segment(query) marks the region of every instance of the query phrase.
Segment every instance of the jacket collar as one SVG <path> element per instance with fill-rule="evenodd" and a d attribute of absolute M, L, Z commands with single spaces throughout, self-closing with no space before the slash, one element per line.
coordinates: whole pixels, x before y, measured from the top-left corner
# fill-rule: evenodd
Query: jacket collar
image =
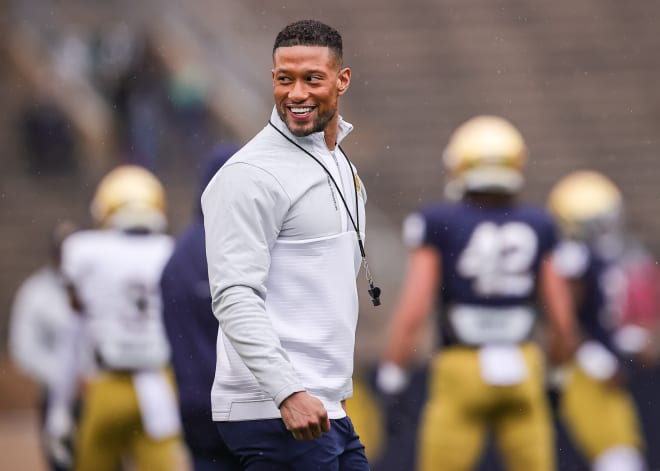
<path fill-rule="evenodd" d="M 292 140 L 305 147 L 320 147 L 323 149 L 328 150 L 325 141 L 324 131 L 313 133 L 307 136 L 301 137 L 294 136 L 278 115 L 276 107 L 273 107 L 270 120 L 276 128 L 282 132 Z M 341 144 L 342 140 L 354 129 L 353 125 L 345 121 L 340 114 L 338 122 L 337 145 Z"/>

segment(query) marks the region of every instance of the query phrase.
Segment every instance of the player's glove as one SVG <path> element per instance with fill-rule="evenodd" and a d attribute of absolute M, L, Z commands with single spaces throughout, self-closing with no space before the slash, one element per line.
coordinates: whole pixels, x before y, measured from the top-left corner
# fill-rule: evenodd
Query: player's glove
<path fill-rule="evenodd" d="M 44 430 L 44 440 L 49 456 L 60 466 L 67 468 L 72 464 L 72 447 L 73 419 L 71 411 L 67 407 L 61 406 L 53 406 L 48 408 Z"/>
<path fill-rule="evenodd" d="M 379 391 L 387 395 L 396 395 L 405 390 L 409 382 L 409 375 L 406 371 L 395 364 L 388 362 L 379 366 L 376 377 L 376 386 Z"/>

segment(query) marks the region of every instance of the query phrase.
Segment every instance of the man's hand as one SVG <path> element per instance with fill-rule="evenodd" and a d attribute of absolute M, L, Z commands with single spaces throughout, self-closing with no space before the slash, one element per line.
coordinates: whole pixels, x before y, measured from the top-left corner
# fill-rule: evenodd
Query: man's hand
<path fill-rule="evenodd" d="M 296 440 L 310 440 L 321 437 L 323 432 L 328 432 L 330 429 L 330 423 L 327 412 L 320 400 L 312 396 L 305 391 L 294 393 L 283 401 L 280 407 L 280 411 L 285 425 L 288 431 L 290 431 Z"/>

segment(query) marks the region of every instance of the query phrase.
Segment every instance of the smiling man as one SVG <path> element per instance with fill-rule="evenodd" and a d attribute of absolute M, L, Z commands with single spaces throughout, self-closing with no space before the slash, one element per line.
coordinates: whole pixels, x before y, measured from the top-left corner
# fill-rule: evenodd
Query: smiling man
<path fill-rule="evenodd" d="M 335 148 L 339 120 L 338 109 L 338 97 L 344 94 L 350 83 L 351 72 L 349 68 L 342 68 L 341 38 L 328 35 L 329 46 L 304 45 L 298 36 L 288 36 L 284 33 L 279 36 L 273 51 L 274 68 L 272 72 L 273 78 L 274 96 L 279 116 L 294 136 L 303 137 L 313 133 L 324 132 L 327 146 L 331 150 Z"/>
<path fill-rule="evenodd" d="M 229 448 L 240 458 L 242 470 L 309 470 L 368 471 L 364 449 L 344 408 L 344 401 L 352 395 L 353 361 L 358 304 L 355 280 L 364 257 L 362 241 L 364 237 L 366 192 L 357 172 L 339 145 L 353 127 L 339 116 L 339 100 L 349 88 L 351 73 L 342 63 L 342 38 L 336 30 L 318 21 L 304 20 L 287 25 L 278 35 L 274 43 L 272 76 L 275 106 L 267 126 L 228 161 L 210 182 L 202 196 L 209 276 L 214 314 L 219 322 L 216 371 L 212 392 L 212 416 Z"/>

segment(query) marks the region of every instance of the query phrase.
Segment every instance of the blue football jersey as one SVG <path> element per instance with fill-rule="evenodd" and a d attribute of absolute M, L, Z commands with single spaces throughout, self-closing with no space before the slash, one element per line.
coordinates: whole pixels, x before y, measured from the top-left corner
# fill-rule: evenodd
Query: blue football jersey
<path fill-rule="evenodd" d="M 620 326 L 626 305 L 627 287 L 627 276 L 624 258 L 603 257 L 592 247 L 581 242 L 569 240 L 561 243 L 555 254 L 557 265 L 564 276 L 569 279 L 579 280 L 581 284 L 580 297 L 577 307 L 577 318 L 581 329 L 585 334 L 604 345 L 613 353 L 618 354 L 613 339 L 616 329 Z"/>
<path fill-rule="evenodd" d="M 514 205 L 503 207 L 486 207 L 463 201 L 456 203 L 437 203 L 426 206 L 407 218 L 404 227 L 404 237 L 409 246 L 430 246 L 436 248 L 441 255 L 441 284 L 438 298 L 445 310 L 455 305 L 482 306 L 488 308 L 511 308 L 523 305 L 531 306 L 535 300 L 538 276 L 542 259 L 554 249 L 558 240 L 557 231 L 553 220 L 544 209 L 526 205 Z M 454 343 L 445 322 L 440 322 L 443 343 Z"/>

